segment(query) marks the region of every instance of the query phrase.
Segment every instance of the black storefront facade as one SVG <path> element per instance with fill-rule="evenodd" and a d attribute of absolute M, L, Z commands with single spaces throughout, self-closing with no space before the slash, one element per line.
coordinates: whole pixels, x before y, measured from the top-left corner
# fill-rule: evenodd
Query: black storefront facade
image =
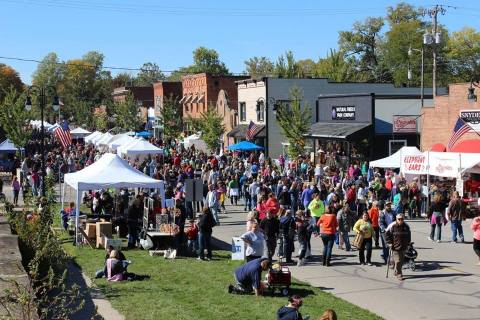
<path fill-rule="evenodd" d="M 419 98 L 413 95 L 408 96 L 402 95 L 376 95 L 372 93 L 356 93 L 354 94 L 344 94 L 322 95 L 318 96 L 313 116 L 315 120 L 305 138 L 313 140 L 313 148 L 317 162 L 326 163 L 329 157 L 334 157 L 342 166 L 346 166 L 352 162 L 361 162 L 384 157 L 393 153 L 403 146 L 418 146 L 420 139 L 417 123 L 421 116 L 415 113 Z M 401 126 L 406 124 L 410 130 Z M 397 117 L 396 113 L 403 114 Z M 407 114 L 410 110 L 413 114 Z"/>

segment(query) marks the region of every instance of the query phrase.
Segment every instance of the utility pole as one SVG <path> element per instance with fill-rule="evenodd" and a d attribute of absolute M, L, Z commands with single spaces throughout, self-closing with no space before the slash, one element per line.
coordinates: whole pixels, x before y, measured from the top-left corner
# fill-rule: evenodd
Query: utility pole
<path fill-rule="evenodd" d="M 432 33 L 430 37 L 432 46 L 433 58 L 432 82 L 433 82 L 432 86 L 432 90 L 433 98 L 435 98 L 437 92 L 436 87 L 437 55 L 437 47 L 441 42 L 441 33 L 437 33 L 438 27 L 438 13 L 445 14 L 446 10 L 442 5 L 436 5 L 432 8 L 427 10 L 428 15 L 429 14 L 433 21 Z"/>

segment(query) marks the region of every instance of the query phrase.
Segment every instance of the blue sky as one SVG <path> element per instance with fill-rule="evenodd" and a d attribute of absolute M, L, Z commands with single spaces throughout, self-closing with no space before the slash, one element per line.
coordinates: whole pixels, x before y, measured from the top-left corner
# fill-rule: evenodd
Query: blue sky
<path fill-rule="evenodd" d="M 394 5 L 399 1 L 283 1 L 279 0 L 251 1 L 218 1 L 208 0 L 204 1 L 104 0 L 0 0 L 0 56 L 41 60 L 49 52 L 56 52 L 62 60 L 78 58 L 88 51 L 97 50 L 105 55 L 104 65 L 137 68 L 145 62 L 155 62 L 164 70 L 172 70 L 192 63 L 192 52 L 198 45 L 216 49 L 231 72 L 243 72 L 245 60 L 253 56 L 265 56 L 273 60 L 287 50 L 292 50 L 297 59 L 311 58 L 316 59 L 325 56 L 329 49 L 337 47 L 337 31 L 350 29 L 353 22 L 371 16 L 385 15 L 387 6 Z M 459 7 L 455 9 L 447 7 L 447 13 L 438 19 L 451 31 L 459 30 L 466 25 L 480 30 L 480 1 L 448 1 L 439 4 Z M 29 84 L 36 67 L 36 63 L 7 60 L 0 58 L 0 62 L 14 67 L 21 75 L 23 81 Z M 415 1 L 415 5 L 430 6 L 435 4 L 430 1 Z"/>

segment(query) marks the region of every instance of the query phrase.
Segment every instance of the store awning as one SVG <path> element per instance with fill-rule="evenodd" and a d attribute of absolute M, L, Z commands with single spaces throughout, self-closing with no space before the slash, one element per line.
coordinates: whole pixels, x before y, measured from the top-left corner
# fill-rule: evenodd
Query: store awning
<path fill-rule="evenodd" d="M 312 125 L 309 133 L 303 135 L 308 138 L 340 139 L 349 140 L 358 140 L 362 138 L 368 137 L 369 131 L 371 130 L 372 124 L 368 123 L 333 123 L 317 122 Z"/>
<path fill-rule="evenodd" d="M 184 101 L 187 99 L 187 95 L 185 95 L 180 99 L 179 103 L 181 104 L 185 102 Z"/>
<path fill-rule="evenodd" d="M 430 151 L 437 152 L 445 152 L 446 150 L 446 146 L 444 144 L 440 143 L 437 143 L 431 146 Z"/>
<path fill-rule="evenodd" d="M 460 142 L 455 145 L 451 151 L 453 152 L 470 153 L 480 153 L 480 139 L 476 139 L 474 140 L 465 140 Z"/>
<path fill-rule="evenodd" d="M 196 102 L 198 103 L 202 103 L 205 95 L 204 93 L 199 93 L 198 97 Z"/>
<path fill-rule="evenodd" d="M 240 124 L 233 128 L 227 135 L 228 137 L 239 138 L 245 138 L 248 127 L 248 125 L 246 124 Z M 265 125 L 257 125 L 258 128 L 253 136 L 253 138 L 266 138 Z"/>

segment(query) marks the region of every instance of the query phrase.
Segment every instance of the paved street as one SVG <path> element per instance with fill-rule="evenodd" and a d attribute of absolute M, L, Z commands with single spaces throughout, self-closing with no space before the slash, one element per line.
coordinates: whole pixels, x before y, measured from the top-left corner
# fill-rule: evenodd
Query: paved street
<path fill-rule="evenodd" d="M 475 265 L 477 261 L 471 245 L 472 233 L 469 228 L 470 220 L 463 223 L 467 244 L 449 244 L 450 224 L 442 229 L 442 243 L 433 243 L 428 240 L 429 226 L 425 221 L 408 221 L 412 231 L 412 237 L 419 254 L 416 271 L 404 270 L 405 281 L 399 282 L 393 275 L 386 279 L 386 267 L 381 263 L 380 250 L 374 250 L 372 260 L 374 266 L 359 266 L 358 261 L 358 252 L 341 251 L 334 248 L 334 255 L 332 259 L 332 267 L 328 268 L 321 266 L 320 257 L 323 246 L 319 238 L 312 238 L 312 245 L 314 260 L 299 268 L 295 266 L 291 267 L 292 274 L 296 278 L 311 284 L 346 300 L 369 310 L 389 320 L 418 319 L 446 320 L 451 319 L 465 320 L 470 319 L 479 319 L 480 301 L 480 266 Z M 214 229 L 214 237 L 230 244 L 232 236 L 238 236 L 245 231 L 245 212 L 242 207 L 227 206 L 227 214 L 221 214 L 221 226 Z M 6 194 L 10 197 L 10 188 L 6 187 Z"/>
<path fill-rule="evenodd" d="M 408 222 L 412 230 L 412 238 L 419 253 L 416 271 L 404 270 L 405 281 L 400 282 L 394 277 L 385 278 L 386 268 L 381 262 L 380 250 L 374 250 L 372 260 L 379 263 L 371 267 L 358 265 L 358 253 L 341 251 L 334 248 L 334 255 L 331 268 L 322 267 L 319 259 L 323 246 L 319 238 L 312 238 L 312 248 L 316 259 L 303 267 L 290 267 L 294 277 L 330 292 L 348 301 L 372 311 L 390 320 L 402 319 L 480 319 L 480 266 L 475 265 L 477 261 L 471 245 L 472 233 L 469 228 L 470 219 L 464 223 L 466 244 L 451 244 L 447 242 L 450 232 L 450 224 L 443 228 L 443 243 L 433 243 L 428 240 L 429 225 L 424 221 Z M 245 229 L 244 219 L 246 214 L 241 207 L 227 207 L 228 214 L 221 216 L 221 226 L 214 229 L 214 236 L 230 244 L 232 235 L 240 235 Z"/>

